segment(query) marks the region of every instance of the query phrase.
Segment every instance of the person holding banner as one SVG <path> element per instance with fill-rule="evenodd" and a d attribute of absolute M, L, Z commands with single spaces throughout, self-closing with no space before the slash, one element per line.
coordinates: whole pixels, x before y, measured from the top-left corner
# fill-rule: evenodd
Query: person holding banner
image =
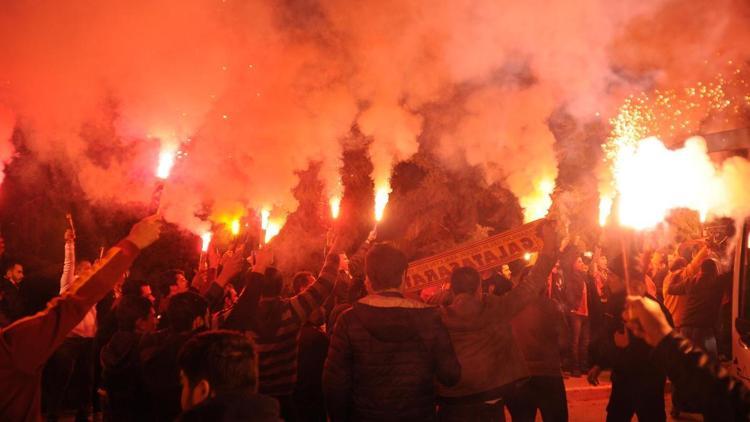
<path fill-rule="evenodd" d="M 519 285 L 503 296 L 482 295 L 479 272 L 470 267 L 460 267 L 453 270 L 449 295 L 453 297 L 449 305 L 440 307 L 442 320 L 447 328 L 462 369 L 461 380 L 455 385 L 438 383 L 438 420 L 443 421 L 464 421 L 469 420 L 504 421 L 503 400 L 513 393 L 519 381 L 528 378 L 529 374 L 522 352 L 513 337 L 511 321 L 520 312 L 546 288 L 546 281 L 557 259 L 558 246 L 555 221 L 546 220 L 538 226 L 538 235 L 543 241 L 543 247 L 536 262 L 529 275 Z M 562 418 L 568 419 L 565 411 Z"/>

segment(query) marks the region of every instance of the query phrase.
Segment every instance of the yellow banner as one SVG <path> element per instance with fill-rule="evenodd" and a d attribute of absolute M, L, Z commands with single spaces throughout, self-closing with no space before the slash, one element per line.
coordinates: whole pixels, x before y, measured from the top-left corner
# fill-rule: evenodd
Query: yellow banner
<path fill-rule="evenodd" d="M 450 280 L 451 271 L 455 268 L 465 266 L 470 266 L 481 272 L 522 258 L 527 253 L 539 251 L 544 243 L 537 235 L 537 227 L 543 220 L 537 220 L 485 239 L 465 244 L 455 249 L 410 263 L 407 272 L 405 284 L 405 292 L 417 291 L 429 286 L 440 285 Z"/>

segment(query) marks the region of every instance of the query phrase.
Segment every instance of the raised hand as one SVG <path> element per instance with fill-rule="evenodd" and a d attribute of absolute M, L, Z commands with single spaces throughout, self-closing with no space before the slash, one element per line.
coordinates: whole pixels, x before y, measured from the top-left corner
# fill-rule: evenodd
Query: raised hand
<path fill-rule="evenodd" d="M 163 224 L 163 221 L 160 216 L 153 215 L 143 219 L 135 224 L 131 229 L 130 234 L 125 238 L 137 246 L 139 249 L 143 249 L 149 246 L 157 240 L 160 236 Z"/>

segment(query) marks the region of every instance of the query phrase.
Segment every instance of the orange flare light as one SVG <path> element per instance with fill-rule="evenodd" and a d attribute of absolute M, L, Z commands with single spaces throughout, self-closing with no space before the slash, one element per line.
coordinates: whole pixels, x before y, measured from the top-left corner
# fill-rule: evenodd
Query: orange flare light
<path fill-rule="evenodd" d="M 610 215 L 613 203 L 613 199 L 608 196 L 601 196 L 599 204 L 599 224 L 602 228 L 605 226 Z"/>
<path fill-rule="evenodd" d="M 202 252 L 207 252 L 212 238 L 212 233 L 210 232 L 206 232 L 201 235 L 202 243 Z"/>
<path fill-rule="evenodd" d="M 268 230 L 270 214 L 270 210 L 266 209 L 262 209 L 264 210 L 261 210 L 261 228 L 264 230 Z"/>
<path fill-rule="evenodd" d="M 237 236 L 239 234 L 240 230 L 240 223 L 239 219 L 235 219 L 231 221 L 230 226 L 230 230 L 233 236 Z"/>
<path fill-rule="evenodd" d="M 278 235 L 282 227 L 282 224 L 272 221 L 268 221 L 265 230 L 265 236 L 264 241 L 266 244 L 277 235 Z"/>
<path fill-rule="evenodd" d="M 162 150 L 159 155 L 159 159 L 158 166 L 156 172 L 156 176 L 160 179 L 165 180 L 169 177 L 170 173 L 175 161 L 175 152 L 170 150 Z"/>
<path fill-rule="evenodd" d="M 541 180 L 536 184 L 532 193 L 521 198 L 519 201 L 524 213 L 524 221 L 527 222 L 533 221 L 545 217 L 552 203 L 551 195 L 554 191 L 555 185 L 554 181 L 548 178 Z"/>
<path fill-rule="evenodd" d="M 384 211 L 389 199 L 389 189 L 381 187 L 382 188 L 378 188 L 375 194 L 375 218 L 378 222 L 382 220 L 384 213 Z"/>
<path fill-rule="evenodd" d="M 341 198 L 337 196 L 333 196 L 329 201 L 331 212 L 332 217 L 333 219 L 337 219 L 339 217 L 340 211 L 341 202 Z"/>

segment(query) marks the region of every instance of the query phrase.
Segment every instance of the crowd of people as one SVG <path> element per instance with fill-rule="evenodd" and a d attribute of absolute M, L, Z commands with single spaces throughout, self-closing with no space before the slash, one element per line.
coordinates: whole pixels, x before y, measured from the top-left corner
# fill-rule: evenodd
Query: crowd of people
<path fill-rule="evenodd" d="M 135 257 L 159 237 L 162 223 L 155 215 L 135 224 L 129 235 L 95 262 L 75 259 L 75 233 L 67 231 L 59 294 L 42 312 L 26 317 L 18 287 L 24 278 L 22 263 L 8 263 L 0 288 L 0 419 L 18 421 L 56 420 L 72 410 L 77 420 L 89 420 L 95 413 L 110 421 L 309 421 L 390 420 L 503 421 L 506 407 L 514 421 L 534 421 L 538 411 L 545 422 L 569 420 L 564 378 L 586 376 L 595 385 L 603 370 L 611 370 L 612 388 L 606 420 L 666 421 L 664 393 L 667 377 L 673 384 L 675 411 L 698 411 L 709 421 L 746 420 L 750 414 L 750 395 L 719 364 L 715 330 L 726 289 L 709 245 L 704 242 L 685 242 L 676 247 L 625 257 L 597 249 L 589 255 L 575 242 L 560 242 L 552 219 L 539 226 L 543 246 L 532 264 L 482 273 L 471 267 L 454 267 L 449 284 L 414 295 L 403 293 L 403 283 L 408 264 L 406 256 L 392 244 L 367 241 L 358 248 L 339 236 L 333 243 L 317 276 L 303 270 L 288 281 L 274 265 L 272 250 L 264 247 L 250 254 L 238 246 L 221 255 L 212 250 L 191 281 L 182 270 L 170 270 L 154 280 L 137 280 L 127 273 Z M 348 259 L 343 251 L 357 249 Z"/>

